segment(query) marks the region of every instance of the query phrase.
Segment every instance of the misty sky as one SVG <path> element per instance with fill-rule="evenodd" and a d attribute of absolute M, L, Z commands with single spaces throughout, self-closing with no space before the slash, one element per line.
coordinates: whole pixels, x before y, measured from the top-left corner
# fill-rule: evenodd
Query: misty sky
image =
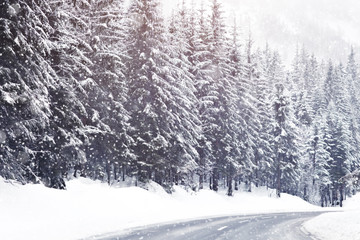
<path fill-rule="evenodd" d="M 345 61 L 352 44 L 356 50 L 360 51 L 360 16 L 359 12 L 360 8 L 360 2 L 356 0 L 222 0 L 228 21 L 230 24 L 235 14 L 242 29 L 242 34 L 246 36 L 250 27 L 255 40 L 258 46 L 265 46 L 267 41 L 274 48 L 279 50 L 286 62 L 289 62 L 291 57 L 294 53 L 297 45 L 301 46 L 304 45 L 309 51 L 326 60 L 331 57 L 333 59 Z M 165 14 L 169 15 L 172 8 L 177 7 L 177 0 L 163 0 L 164 9 Z M 204 0 L 204 3 L 210 5 L 211 0 Z M 195 0 L 199 4 L 202 0 Z"/>

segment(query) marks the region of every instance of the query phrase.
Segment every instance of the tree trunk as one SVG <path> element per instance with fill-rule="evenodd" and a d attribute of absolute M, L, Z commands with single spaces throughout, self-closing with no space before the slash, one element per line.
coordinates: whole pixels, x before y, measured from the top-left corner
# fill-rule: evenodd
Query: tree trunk
<path fill-rule="evenodd" d="M 175 173 L 175 185 L 179 185 L 179 177 L 177 173 Z"/>
<path fill-rule="evenodd" d="M 279 197 L 280 199 L 281 193 L 281 176 L 280 163 L 278 163 L 277 170 L 277 178 L 276 193 L 277 197 Z"/>
<path fill-rule="evenodd" d="M 333 187 L 335 188 L 333 189 L 331 194 L 332 198 L 331 203 L 332 201 L 332 206 L 336 206 L 337 204 L 337 187 Z"/>
<path fill-rule="evenodd" d="M 324 207 L 324 197 L 322 192 L 320 193 L 321 195 L 321 202 L 320 200 L 321 204 L 321 207 Z"/>
<path fill-rule="evenodd" d="M 217 168 L 214 168 L 213 171 L 213 185 L 212 187 L 214 187 L 211 189 L 217 192 L 218 190 L 218 186 L 219 176 Z"/>
<path fill-rule="evenodd" d="M 118 164 L 117 162 L 114 166 L 114 180 L 116 183 L 118 179 L 118 175 L 117 174 L 119 169 Z"/>
<path fill-rule="evenodd" d="M 107 162 L 106 167 L 107 181 L 110 186 L 111 183 L 111 166 L 109 162 L 108 164 Z"/>
<path fill-rule="evenodd" d="M 126 169 L 125 165 L 122 165 L 122 181 L 125 181 L 126 171 Z"/>
<path fill-rule="evenodd" d="M 232 182 L 232 178 L 230 175 L 228 178 L 228 190 L 227 195 L 229 196 L 233 196 Z"/>
<path fill-rule="evenodd" d="M 343 207 L 344 193 L 344 187 L 342 183 L 340 186 L 340 203 L 339 201 L 340 207 Z"/>
<path fill-rule="evenodd" d="M 252 192 L 252 176 L 250 175 L 248 182 L 248 192 Z"/>
<path fill-rule="evenodd" d="M 203 189 L 204 177 L 205 176 L 201 173 L 199 176 L 199 190 Z"/>
<path fill-rule="evenodd" d="M 257 167 L 255 170 L 255 179 L 254 183 L 255 181 L 255 185 L 258 189 L 259 185 L 259 171 Z M 259 166 L 259 162 L 258 157 L 254 158 L 256 159 L 256 166 Z M 256 152 L 257 154 L 258 156 L 258 152 Z"/>
<path fill-rule="evenodd" d="M 154 181 L 160 185 L 164 184 L 162 182 L 162 177 L 160 172 L 155 170 L 154 173 Z"/>
<path fill-rule="evenodd" d="M 238 181 L 236 176 L 235 179 L 235 184 L 234 188 L 237 192 L 238 190 Z"/>

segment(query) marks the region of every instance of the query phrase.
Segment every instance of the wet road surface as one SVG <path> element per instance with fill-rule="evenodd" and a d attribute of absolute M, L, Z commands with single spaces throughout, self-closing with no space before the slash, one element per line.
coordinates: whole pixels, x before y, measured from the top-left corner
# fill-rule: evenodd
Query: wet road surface
<path fill-rule="evenodd" d="M 305 240 L 317 239 L 302 230 L 302 224 L 306 221 L 321 214 L 322 213 L 277 213 L 275 214 L 267 214 L 243 216 L 222 217 L 190 221 L 147 227 L 140 229 L 133 229 L 119 235 L 99 236 L 88 240 L 223 240 L 227 239 L 232 240 Z"/>

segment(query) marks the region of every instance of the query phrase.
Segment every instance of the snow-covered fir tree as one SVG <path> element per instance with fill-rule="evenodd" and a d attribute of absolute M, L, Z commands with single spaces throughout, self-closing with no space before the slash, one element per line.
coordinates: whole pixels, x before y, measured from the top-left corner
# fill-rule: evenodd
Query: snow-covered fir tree
<path fill-rule="evenodd" d="M 52 128 L 51 111 L 51 92 L 60 89 L 55 71 L 50 67 L 50 61 L 52 46 L 50 37 L 54 32 L 53 25 L 57 19 L 51 19 L 52 10 L 46 1 L 6 1 L 2 2 L 0 8 L 1 16 L 1 30 L 0 34 L 1 42 L 0 59 L 1 125 L 0 130 L 2 138 L 1 143 L 0 171 L 2 176 L 20 180 L 24 182 L 32 181 L 37 182 L 41 179 L 47 186 L 60 188 L 64 187 L 63 181 L 64 167 L 65 163 L 59 158 L 54 137 L 55 133 Z"/>
<path fill-rule="evenodd" d="M 226 26 L 226 16 L 219 0 L 203 1 L 198 8 L 195 1 L 181 1 L 168 19 L 163 18 L 159 0 L 107 0 L 91 1 L 85 0 L 45 1 L 5 0 L 0 3 L 0 176 L 24 182 L 41 182 L 50 187 L 66 188 L 64 179 L 81 176 L 108 182 L 124 181 L 142 186 L 149 181 L 154 180 L 171 192 L 173 184 L 181 184 L 195 190 L 208 187 L 216 191 L 225 187 L 230 197 L 242 182 L 245 190 L 251 191 L 251 185 L 275 188 L 279 197 L 282 192 L 290 193 L 322 206 L 341 205 L 346 195 L 354 194 L 358 188 L 346 181 L 359 170 L 359 146 L 360 113 L 358 108 L 360 91 L 356 51 L 352 49 L 345 65 L 331 59 L 329 64 L 321 62 L 304 47 L 296 50 L 293 63 L 285 68 L 281 63 L 279 54 L 268 45 L 263 49 L 255 49 L 255 39 L 238 34 L 238 29 L 246 26 Z"/>
<path fill-rule="evenodd" d="M 177 61 L 172 58 L 170 54 L 173 50 L 170 44 L 166 45 L 168 38 L 159 7 L 159 2 L 155 0 L 132 1 L 128 14 L 132 25 L 128 35 L 128 43 L 127 50 L 130 60 L 126 63 L 128 68 L 129 94 L 128 109 L 131 113 L 132 135 L 135 141 L 134 150 L 138 158 L 136 166 L 140 181 L 154 180 L 160 184 L 169 186 L 173 183 L 179 183 L 186 180 L 187 173 L 196 171 L 198 154 L 196 150 L 197 140 L 197 124 L 196 119 L 191 112 L 193 102 L 191 101 L 192 93 L 187 87 L 191 83 L 185 73 L 176 65 Z"/>
<path fill-rule="evenodd" d="M 273 74 L 277 78 L 275 97 L 273 101 L 273 105 L 275 122 L 273 133 L 274 139 L 273 146 L 275 158 L 274 165 L 275 170 L 274 185 L 275 186 L 279 197 L 281 192 L 296 193 L 296 184 L 299 180 L 298 161 L 299 161 L 298 136 L 298 129 L 296 125 L 296 121 L 292 112 L 293 110 L 291 107 L 290 94 L 285 87 L 284 81 L 282 78 L 285 76 L 279 70 Z M 277 66 L 273 69 L 279 68 L 279 59 L 275 62 Z M 273 56 L 278 59 L 277 55 Z"/>

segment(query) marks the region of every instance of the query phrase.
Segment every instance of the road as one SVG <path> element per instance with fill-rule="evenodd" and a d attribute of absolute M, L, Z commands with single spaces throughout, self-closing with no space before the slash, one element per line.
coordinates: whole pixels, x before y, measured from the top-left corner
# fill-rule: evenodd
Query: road
<path fill-rule="evenodd" d="M 276 214 L 267 214 L 244 216 L 240 216 L 222 217 L 169 224 L 165 225 L 161 225 L 130 231 L 117 236 L 97 237 L 96 240 L 223 240 L 227 239 L 232 240 L 305 240 L 317 239 L 302 231 L 302 223 L 322 213 L 278 213 Z"/>

